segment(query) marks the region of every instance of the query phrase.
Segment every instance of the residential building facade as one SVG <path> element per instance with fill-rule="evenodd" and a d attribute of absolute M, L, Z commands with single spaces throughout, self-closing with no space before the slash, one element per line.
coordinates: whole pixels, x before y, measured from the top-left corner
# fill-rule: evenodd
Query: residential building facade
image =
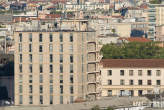
<path fill-rule="evenodd" d="M 62 104 L 72 103 L 78 99 L 89 100 L 93 100 L 99 96 L 100 88 L 97 82 L 100 77 L 99 74 L 99 61 L 100 61 L 98 44 L 97 43 L 97 39 L 95 35 L 95 31 L 91 30 L 91 31 L 87 30 L 83 31 L 63 30 L 65 31 L 59 30 L 50 30 L 44 31 L 37 29 L 39 30 L 28 30 L 16 31 L 14 32 L 15 44 L 15 105 L 39 105 Z"/>
<path fill-rule="evenodd" d="M 164 84 L 163 80 L 164 76 L 164 60 L 158 59 L 106 59 L 105 61 L 105 59 L 101 61 L 102 65 L 103 66 L 101 70 L 102 90 L 102 96 L 141 96 L 145 94 L 154 94 L 154 93 L 158 94 L 163 92 L 164 88 Z"/>

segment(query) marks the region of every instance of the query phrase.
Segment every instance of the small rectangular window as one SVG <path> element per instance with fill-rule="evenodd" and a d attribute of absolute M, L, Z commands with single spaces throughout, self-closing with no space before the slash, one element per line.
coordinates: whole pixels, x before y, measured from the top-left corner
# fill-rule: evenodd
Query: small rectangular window
<path fill-rule="evenodd" d="M 43 65 L 41 63 L 39 66 L 39 72 L 42 73 L 43 73 Z"/>
<path fill-rule="evenodd" d="M 43 52 L 43 46 L 41 45 L 39 45 L 39 52 Z"/>
<path fill-rule="evenodd" d="M 160 70 L 156 70 L 156 76 L 161 76 L 161 71 Z"/>
<path fill-rule="evenodd" d="M 108 85 L 112 85 L 112 80 L 108 80 Z"/>
<path fill-rule="evenodd" d="M 23 96 L 21 95 L 19 95 L 19 104 L 23 104 Z"/>
<path fill-rule="evenodd" d="M 143 94 L 143 90 L 138 90 L 138 96 L 142 96 Z"/>
<path fill-rule="evenodd" d="M 40 104 L 43 104 L 43 97 L 44 96 L 40 95 Z"/>
<path fill-rule="evenodd" d="M 70 85 L 70 94 L 73 94 L 74 93 L 73 86 L 74 85 Z"/>
<path fill-rule="evenodd" d="M 19 33 L 19 42 L 22 42 L 22 33 Z"/>
<path fill-rule="evenodd" d="M 147 75 L 150 76 L 151 76 L 152 72 L 151 70 L 147 70 Z"/>
<path fill-rule="evenodd" d="M 60 33 L 60 37 L 59 35 L 60 39 L 60 42 L 63 42 L 63 33 Z"/>
<path fill-rule="evenodd" d="M 63 54 L 60 54 L 60 63 L 63 63 Z"/>
<path fill-rule="evenodd" d="M 156 85 L 161 85 L 161 80 L 156 80 Z"/>
<path fill-rule="evenodd" d="M 53 54 L 50 54 L 50 63 L 54 62 L 53 61 Z"/>
<path fill-rule="evenodd" d="M 70 58 L 70 63 L 73 63 L 73 55 L 71 53 Z"/>
<path fill-rule="evenodd" d="M 22 52 L 22 43 L 19 43 L 19 52 Z"/>
<path fill-rule="evenodd" d="M 112 74 L 112 70 L 108 70 L 108 76 L 111 76 Z"/>
<path fill-rule="evenodd" d="M 32 42 L 32 33 L 29 33 L 29 42 Z"/>
<path fill-rule="evenodd" d="M 60 94 L 63 94 L 63 85 L 60 85 Z"/>
<path fill-rule="evenodd" d="M 29 83 L 32 83 L 33 81 L 32 75 L 29 75 Z"/>
<path fill-rule="evenodd" d="M 129 85 L 133 85 L 134 83 L 134 81 L 133 80 L 129 80 Z"/>
<path fill-rule="evenodd" d="M 151 80 L 147 80 L 147 85 L 152 85 L 152 84 Z"/>
<path fill-rule="evenodd" d="M 39 80 L 40 83 L 43 83 L 43 75 L 40 75 Z"/>
<path fill-rule="evenodd" d="M 50 80 L 49 78 L 50 83 L 53 83 L 53 75 L 50 75 Z"/>
<path fill-rule="evenodd" d="M 73 83 L 74 82 L 73 77 L 73 75 L 70 75 L 70 83 Z"/>
<path fill-rule="evenodd" d="M 53 52 L 53 45 L 51 44 L 49 44 L 49 52 Z"/>
<path fill-rule="evenodd" d="M 133 76 L 133 70 L 129 70 L 129 76 Z"/>
<path fill-rule="evenodd" d="M 32 44 L 29 44 L 29 52 L 32 52 Z"/>
<path fill-rule="evenodd" d="M 138 80 L 138 85 L 142 85 L 142 80 Z"/>
<path fill-rule="evenodd" d="M 60 104 L 63 104 L 63 96 L 60 96 Z"/>
<path fill-rule="evenodd" d="M 33 104 L 33 98 L 31 94 L 29 97 L 29 104 Z"/>
<path fill-rule="evenodd" d="M 70 33 L 70 42 L 73 42 L 73 33 Z"/>
<path fill-rule="evenodd" d="M 50 104 L 53 104 L 53 95 L 50 95 Z"/>
<path fill-rule="evenodd" d="M 63 66 L 64 65 L 60 64 L 60 73 L 63 73 Z"/>
<path fill-rule="evenodd" d="M 112 90 L 108 90 L 108 96 L 112 96 Z"/>
<path fill-rule="evenodd" d="M 32 93 L 33 91 L 33 89 L 32 85 L 29 85 L 29 93 Z"/>
<path fill-rule="evenodd" d="M 32 73 L 33 72 L 32 65 L 33 64 L 29 64 L 29 73 Z"/>
<path fill-rule="evenodd" d="M 63 52 L 63 44 L 60 44 L 60 52 Z"/>
<path fill-rule="evenodd" d="M 50 85 L 50 94 L 53 94 L 53 85 Z"/>
<path fill-rule="evenodd" d="M 49 36 L 49 41 L 52 42 L 53 42 L 53 34 L 51 32 Z"/>
<path fill-rule="evenodd" d="M 124 70 L 120 70 L 120 76 L 124 76 Z"/>
<path fill-rule="evenodd" d="M 21 85 L 19 85 L 19 93 L 22 93 L 23 91 L 23 86 Z"/>
<path fill-rule="evenodd" d="M 138 76 L 142 76 L 142 70 L 138 70 Z"/>
<path fill-rule="evenodd" d="M 19 58 L 20 63 L 22 63 L 22 53 L 21 55 L 20 53 Z"/>
<path fill-rule="evenodd" d="M 70 96 L 70 103 L 73 103 L 74 101 L 74 97 L 72 96 Z"/>
<path fill-rule="evenodd" d="M 124 80 L 120 80 L 120 85 L 125 85 L 125 81 Z"/>
<path fill-rule="evenodd" d="M 23 75 L 19 75 L 19 83 L 23 83 Z"/>
<path fill-rule="evenodd" d="M 43 93 L 43 87 L 44 86 L 40 85 L 40 93 Z"/>
<path fill-rule="evenodd" d="M 73 44 L 70 44 L 69 50 L 71 54 L 73 51 Z"/>
<path fill-rule="evenodd" d="M 70 73 L 71 73 L 75 72 L 73 70 L 73 64 L 70 64 Z"/>
<path fill-rule="evenodd" d="M 63 75 L 60 75 L 60 82 L 62 85 L 63 81 Z"/>
<path fill-rule="evenodd" d="M 22 73 L 23 69 L 21 68 L 23 68 L 21 63 L 20 65 L 19 63 L 19 72 Z"/>
<path fill-rule="evenodd" d="M 39 62 L 42 63 L 43 61 L 43 55 L 41 53 L 39 56 Z"/>
<path fill-rule="evenodd" d="M 32 63 L 32 54 L 29 54 L 29 62 Z"/>
<path fill-rule="evenodd" d="M 49 66 L 50 71 L 49 69 L 50 73 L 53 73 L 53 65 L 51 65 L 53 64 L 49 65 Z"/>
<path fill-rule="evenodd" d="M 39 37 L 39 42 L 42 42 L 43 40 L 42 34 L 40 32 Z"/>

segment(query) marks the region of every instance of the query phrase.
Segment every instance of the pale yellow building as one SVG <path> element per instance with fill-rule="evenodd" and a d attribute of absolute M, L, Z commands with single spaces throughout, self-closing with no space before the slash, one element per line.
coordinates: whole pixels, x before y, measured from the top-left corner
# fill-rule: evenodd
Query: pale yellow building
<path fill-rule="evenodd" d="M 51 30 L 43 30 L 37 29 L 33 30 L 21 29 L 21 31 L 14 31 L 15 47 L 15 105 L 39 105 L 62 104 L 72 103 L 78 99 L 87 100 L 92 100 L 96 99 L 99 95 L 100 91 L 99 83 L 98 82 L 100 77 L 99 74 L 99 63 L 100 59 L 99 54 L 99 48 L 97 43 L 97 39 L 95 35 L 95 31 L 91 30 L 78 31 L 70 30 L 64 30 L 57 29 Z"/>
<path fill-rule="evenodd" d="M 163 14 L 164 10 L 164 4 L 159 4 L 161 5 L 155 5 L 156 7 L 155 6 L 156 10 L 156 26 L 163 25 L 164 23 L 164 12 Z"/>
<path fill-rule="evenodd" d="M 164 60 L 160 59 L 107 59 L 101 61 L 102 66 L 101 71 L 101 77 L 102 83 L 101 81 L 102 87 L 102 96 L 141 96 L 145 94 L 151 94 L 155 93 L 157 94 L 163 92 L 164 88 L 164 80 L 163 82 L 164 76 Z"/>

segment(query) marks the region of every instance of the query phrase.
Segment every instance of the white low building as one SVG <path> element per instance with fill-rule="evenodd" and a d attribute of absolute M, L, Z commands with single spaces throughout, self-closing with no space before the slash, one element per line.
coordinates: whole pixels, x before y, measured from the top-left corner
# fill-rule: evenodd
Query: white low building
<path fill-rule="evenodd" d="M 103 68 L 102 66 L 101 73 L 101 77 L 102 83 L 101 81 L 102 87 L 102 96 L 141 96 L 145 94 L 151 94 L 155 93 L 157 94 L 164 91 L 164 60 L 162 59 L 107 59 L 101 61 Z"/>

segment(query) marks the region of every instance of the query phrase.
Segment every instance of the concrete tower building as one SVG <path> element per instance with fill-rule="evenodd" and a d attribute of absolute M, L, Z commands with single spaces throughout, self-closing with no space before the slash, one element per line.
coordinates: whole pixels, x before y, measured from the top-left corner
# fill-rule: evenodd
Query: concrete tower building
<path fill-rule="evenodd" d="M 18 30 L 14 32 L 15 44 L 15 105 L 39 105 L 62 104 L 73 103 L 75 100 L 80 98 L 86 100 L 92 100 L 98 97 L 100 91 L 99 90 L 99 63 L 100 59 L 99 54 L 99 50 L 95 34 L 95 31 L 85 28 L 84 30 L 60 29 L 51 29 L 44 30 L 38 29 L 34 29 L 29 30 L 26 28 L 24 29 Z M 81 23 L 81 28 L 83 23 L 83 26 L 88 21 L 72 21 L 75 23 Z"/>

